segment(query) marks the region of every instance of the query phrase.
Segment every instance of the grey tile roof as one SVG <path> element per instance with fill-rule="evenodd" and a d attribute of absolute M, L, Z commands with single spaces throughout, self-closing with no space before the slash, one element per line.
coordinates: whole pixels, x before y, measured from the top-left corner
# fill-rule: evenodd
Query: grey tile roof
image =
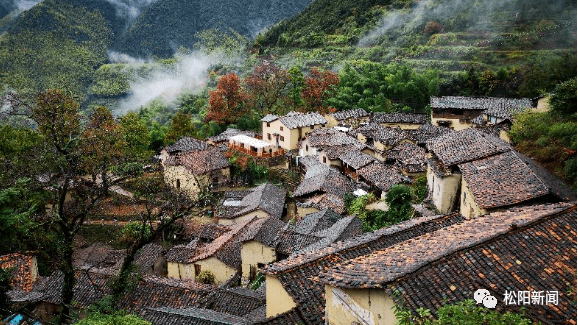
<path fill-rule="evenodd" d="M 429 118 L 426 114 L 406 113 L 374 113 L 371 119 L 371 123 L 392 123 L 415 124 L 424 124 L 429 123 Z"/>
<path fill-rule="evenodd" d="M 342 241 L 355 236 L 363 234 L 362 227 L 362 220 L 355 216 L 348 216 L 342 218 L 330 227 L 313 233 L 314 236 L 323 238 L 321 240 L 300 250 L 298 253 L 309 251 L 322 249 L 336 242 Z"/>
<path fill-rule="evenodd" d="M 249 324 L 248 320 L 244 318 L 207 309 L 191 307 L 178 309 L 162 307 L 160 308 L 146 308 L 141 313 L 141 317 L 155 325 L 234 325 Z"/>
<path fill-rule="evenodd" d="M 512 205 L 543 196 L 550 193 L 549 189 L 544 183 L 513 151 L 510 151 L 489 157 L 459 165 L 462 176 L 467 183 L 469 188 L 473 193 L 476 204 L 482 208 L 486 209 Z"/>
<path fill-rule="evenodd" d="M 194 151 L 205 150 L 210 146 L 206 142 L 189 137 L 183 137 L 174 144 L 167 146 L 164 148 L 169 154 L 173 154 L 178 152 L 185 153 Z"/>
<path fill-rule="evenodd" d="M 242 287 L 224 288 L 219 287 L 218 289 L 214 290 L 211 296 L 203 303 L 202 308 L 209 309 L 217 312 L 224 313 L 241 317 L 245 317 L 249 313 L 258 308 L 265 306 L 266 298 L 264 292 L 259 292 Z M 250 320 L 252 319 L 248 318 L 246 319 Z"/>
<path fill-rule="evenodd" d="M 427 154 L 425 149 L 416 145 L 412 143 L 403 143 L 399 144 L 390 150 L 387 155 L 388 159 L 396 159 L 395 165 L 401 169 L 407 172 L 411 173 L 424 172 L 426 169 L 427 158 Z"/>
<path fill-rule="evenodd" d="M 450 166 L 487 157 L 496 154 L 512 150 L 511 146 L 505 141 L 482 132 L 474 128 L 470 128 L 450 133 L 429 140 L 427 143 L 428 150 L 434 153 L 441 162 L 446 166 Z"/>
<path fill-rule="evenodd" d="M 321 211 L 307 215 L 301 220 L 295 224 L 295 231 L 302 234 L 311 234 L 318 231 L 326 229 L 330 227 L 342 217 L 330 209 L 323 209 Z"/>
<path fill-rule="evenodd" d="M 265 116 L 260 120 L 263 122 L 268 122 L 266 123 L 274 121 L 279 118 L 279 116 L 270 114 L 269 114 Z"/>
<path fill-rule="evenodd" d="M 539 165 L 529 157 L 526 156 L 516 151 L 513 151 L 540 179 L 549 189 L 551 193 L 561 200 L 564 201 L 576 201 L 577 192 L 568 187 L 565 183 L 545 168 Z"/>
<path fill-rule="evenodd" d="M 269 217 L 261 218 L 252 223 L 248 225 L 246 231 L 243 235 L 240 240 L 243 242 L 253 240 L 257 241 L 267 246 L 274 248 L 277 244 L 275 240 L 277 236 L 286 224 L 282 221 L 273 217 Z"/>
<path fill-rule="evenodd" d="M 317 125 L 322 124 L 326 124 L 327 120 L 321 115 L 317 113 L 305 113 L 291 112 L 286 115 L 278 119 L 288 128 L 292 129 L 309 126 Z"/>
<path fill-rule="evenodd" d="M 333 128 L 322 128 L 311 131 L 306 136 L 307 140 L 308 139 L 310 146 L 318 148 L 324 148 L 332 146 L 348 145 L 352 144 L 356 144 L 362 147 L 362 146 L 357 139 L 346 134 Z"/>
<path fill-rule="evenodd" d="M 302 202 L 296 202 L 297 206 L 306 207 L 313 207 L 319 210 L 327 209 L 331 209 L 337 213 L 341 215 L 347 212 L 345 210 L 345 205 L 343 200 L 343 196 L 338 195 L 330 193 L 323 193 L 308 198 Z"/>
<path fill-rule="evenodd" d="M 219 142 L 228 141 L 230 137 L 237 135 L 246 135 L 250 137 L 255 137 L 255 132 L 249 131 L 240 130 L 233 128 L 227 128 L 225 131 L 218 135 L 210 137 L 207 139 L 215 143 Z"/>
<path fill-rule="evenodd" d="M 447 127 L 437 126 L 428 123 L 420 126 L 418 129 L 410 130 L 405 130 L 416 142 L 418 144 L 425 144 L 428 140 L 454 131 L 452 128 Z"/>
<path fill-rule="evenodd" d="M 384 127 L 378 124 L 374 123 L 369 123 L 349 132 L 351 134 L 361 134 L 369 139 L 373 139 L 374 141 L 378 141 L 384 145 L 392 146 L 405 139 L 414 141 L 412 134 L 407 130 L 403 130 L 397 127 Z"/>
<path fill-rule="evenodd" d="M 375 162 L 362 168 L 357 171 L 357 174 L 370 183 L 374 186 L 378 188 L 383 191 L 388 191 L 392 186 L 396 184 L 407 183 L 412 183 L 411 179 L 403 175 L 398 168 L 394 166 L 388 165 L 379 162 Z"/>
<path fill-rule="evenodd" d="M 205 149 L 172 155 L 171 155 L 166 159 L 165 164 L 167 166 L 183 166 L 192 172 L 193 174 L 198 175 L 204 174 L 210 171 L 221 169 L 230 166 L 228 159 L 223 154 L 223 152 L 216 147 L 212 146 Z"/>
<path fill-rule="evenodd" d="M 476 110 L 492 110 L 498 113 L 499 112 L 507 113 L 508 111 L 517 109 L 522 106 L 525 107 L 532 107 L 531 100 L 525 98 L 521 99 L 487 97 L 489 98 L 475 97 L 453 96 L 445 96 L 441 97 L 430 97 L 430 104 L 433 109 L 453 109 Z"/>
<path fill-rule="evenodd" d="M 349 151 L 340 155 L 339 158 L 343 163 L 355 169 L 358 169 L 367 165 L 377 160 L 370 155 L 364 153 L 359 151 Z"/>
<path fill-rule="evenodd" d="M 219 213 L 219 218 L 235 218 L 260 209 L 272 216 L 278 219 L 281 219 L 286 197 L 286 190 L 269 183 L 264 183 L 251 190 L 249 193 L 242 198 L 238 207 L 228 208 L 224 209 L 224 212 L 230 212 L 228 213 Z"/>
<path fill-rule="evenodd" d="M 358 108 L 356 109 L 344 110 L 331 114 L 332 117 L 339 121 L 341 120 L 345 120 L 351 118 L 355 118 L 368 117 L 370 114 L 363 109 L 362 108 Z"/>
<path fill-rule="evenodd" d="M 293 228 L 288 224 L 279 232 L 279 233 L 275 241 L 278 243 L 276 248 L 276 252 L 287 255 L 291 255 L 296 252 L 303 248 L 312 244 L 322 239 L 321 237 L 317 237 L 310 234 L 303 234 L 295 232 Z"/>
<path fill-rule="evenodd" d="M 313 174 L 307 173 L 304 180 L 301 182 L 293 193 L 293 197 L 299 197 L 316 193 L 330 193 L 342 197 L 346 192 L 351 192 L 353 188 L 353 184 L 351 180 L 333 168 L 328 167 L 328 168 L 319 173 Z"/>
<path fill-rule="evenodd" d="M 512 119 L 513 115 L 520 112 L 533 106 L 531 99 L 527 98 L 516 99 L 512 98 L 495 98 L 493 103 L 485 112 L 486 115 L 500 118 L 505 119 Z"/>
<path fill-rule="evenodd" d="M 285 289 L 297 304 L 296 308 L 280 316 L 300 316 L 304 324 L 324 324 L 325 294 L 325 288 L 323 284 L 313 280 L 323 269 L 332 267 L 353 258 L 371 253 L 373 251 L 394 245 L 400 242 L 464 220 L 461 216 L 455 214 L 446 216 L 435 216 L 412 219 L 397 225 L 336 242 L 324 248 L 293 255 L 284 260 L 266 266 L 263 272 L 274 276 L 279 279 Z"/>

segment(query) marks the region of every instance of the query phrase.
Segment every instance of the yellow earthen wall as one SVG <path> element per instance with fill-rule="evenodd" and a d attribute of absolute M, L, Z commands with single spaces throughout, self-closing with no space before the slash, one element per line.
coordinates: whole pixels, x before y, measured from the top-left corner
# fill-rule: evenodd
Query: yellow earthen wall
<path fill-rule="evenodd" d="M 402 129 L 417 129 L 423 124 L 419 124 L 401 123 L 380 123 L 381 126 L 388 127 L 398 127 Z"/>
<path fill-rule="evenodd" d="M 487 214 L 487 211 L 479 207 L 475 201 L 474 195 L 469 188 L 467 182 L 462 178 L 461 186 L 460 205 L 460 214 L 467 219 L 471 219 L 471 218 Z"/>
<path fill-rule="evenodd" d="M 440 178 L 436 176 L 428 164 L 427 170 L 428 188 L 431 194 L 432 200 L 438 211 L 443 214 L 451 212 L 455 201 L 458 196 L 461 179 L 461 174 L 454 174 Z"/>
<path fill-rule="evenodd" d="M 235 274 L 235 269 L 225 264 L 213 256 L 203 260 L 196 261 L 193 263 L 186 263 L 188 264 L 169 262 L 167 264 L 167 277 L 177 279 L 195 279 L 195 265 L 201 265 L 201 271 L 209 271 L 215 276 L 215 284 L 219 285 L 225 282 Z"/>
<path fill-rule="evenodd" d="M 286 291 L 279 280 L 275 277 L 270 275 L 266 275 L 265 282 L 266 280 L 266 317 L 268 318 L 288 311 L 297 306 L 296 305 L 292 298 Z"/>
<path fill-rule="evenodd" d="M 394 304 L 393 300 L 388 296 L 383 289 L 342 289 L 326 285 L 325 288 L 326 306 L 325 310 L 326 314 L 326 322 L 331 325 L 349 325 L 357 323 L 372 325 L 394 325 L 396 320 L 393 308 Z"/>
<path fill-rule="evenodd" d="M 251 212 L 232 219 L 226 218 L 219 218 L 217 223 L 219 224 L 226 225 L 231 225 L 229 224 L 245 221 L 254 217 L 261 218 L 267 217 L 269 214 L 261 210 L 258 210 Z"/>
<path fill-rule="evenodd" d="M 451 121 L 451 123 L 448 127 L 452 128 L 457 131 L 469 128 L 473 126 L 473 124 L 471 123 L 460 123 L 459 119 L 443 118 L 434 118 L 433 115 L 431 121 L 433 125 L 438 126 L 438 121 L 440 120 L 447 121 Z"/>
<path fill-rule="evenodd" d="M 270 247 L 264 245 L 259 242 L 255 241 L 249 241 L 243 243 L 241 251 L 242 267 L 242 276 L 244 279 L 248 279 L 250 274 L 250 265 L 257 267 L 258 263 L 267 264 L 276 261 L 276 253 L 274 249 Z"/>

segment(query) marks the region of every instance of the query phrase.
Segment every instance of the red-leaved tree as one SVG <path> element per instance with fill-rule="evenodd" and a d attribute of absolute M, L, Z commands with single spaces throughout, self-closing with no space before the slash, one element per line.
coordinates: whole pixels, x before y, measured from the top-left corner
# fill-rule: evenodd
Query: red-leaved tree
<path fill-rule="evenodd" d="M 239 77 L 236 73 L 229 73 L 221 77 L 217 85 L 217 89 L 209 92 L 209 104 L 208 113 L 205 119 L 206 122 L 213 121 L 219 124 L 230 124 L 235 122 L 240 117 L 247 113 L 245 103 L 247 96 L 241 85 Z"/>
<path fill-rule="evenodd" d="M 328 106 L 324 104 L 326 100 L 336 95 L 336 91 L 335 87 L 339 84 L 339 78 L 337 74 L 333 72 L 325 70 L 322 71 L 314 67 L 310 72 L 310 75 L 305 77 L 305 87 L 301 94 L 305 104 L 305 111 L 318 111 L 322 113 L 327 113 L 336 110 Z"/>

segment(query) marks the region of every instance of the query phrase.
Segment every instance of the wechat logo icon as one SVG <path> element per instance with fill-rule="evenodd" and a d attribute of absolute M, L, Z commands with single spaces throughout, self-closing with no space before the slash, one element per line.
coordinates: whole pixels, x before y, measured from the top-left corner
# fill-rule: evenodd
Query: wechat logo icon
<path fill-rule="evenodd" d="M 494 309 L 497 304 L 497 300 L 494 296 L 490 295 L 489 291 L 485 289 L 478 289 L 474 294 L 474 299 L 478 305 L 479 304 L 481 303 L 487 308 Z"/>

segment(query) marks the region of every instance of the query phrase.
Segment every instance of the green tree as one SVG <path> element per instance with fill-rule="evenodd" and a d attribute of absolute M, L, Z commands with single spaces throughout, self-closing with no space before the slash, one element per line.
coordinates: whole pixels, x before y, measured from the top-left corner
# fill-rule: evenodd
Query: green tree
<path fill-rule="evenodd" d="M 93 313 L 89 315 L 85 318 L 73 324 L 77 325 L 149 325 L 153 324 L 139 317 L 135 315 L 129 314 L 128 315 L 117 312 L 112 314 Z"/>
<path fill-rule="evenodd" d="M 10 308 L 10 300 L 7 293 L 11 290 L 11 273 L 9 269 L 0 268 L 0 317 L 3 318 L 9 314 Z"/>
<path fill-rule="evenodd" d="M 197 137 L 197 131 L 192 122 L 191 114 L 186 114 L 181 112 L 177 112 L 172 119 L 171 124 L 166 134 L 164 141 L 165 145 L 171 144 L 176 142 L 181 138 L 186 136 L 193 137 Z"/>
<path fill-rule="evenodd" d="M 575 119 L 577 111 L 577 79 L 573 78 L 557 85 L 554 92 L 550 98 L 550 106 L 553 112 L 559 114 L 564 117 Z"/>
<path fill-rule="evenodd" d="M 523 312 L 514 314 L 510 312 L 503 313 L 478 305 L 472 300 L 465 300 L 458 303 L 444 305 L 438 309 L 435 315 L 432 315 L 431 311 L 426 309 L 418 309 L 416 314 L 398 306 L 396 306 L 395 312 L 398 325 L 409 325 L 413 324 L 430 325 L 448 325 L 459 324 L 482 325 L 488 324 L 505 325 L 528 325 L 533 324 L 531 320 L 526 318 Z"/>
<path fill-rule="evenodd" d="M 135 112 L 131 112 L 121 117 L 120 122 L 121 130 L 123 138 L 126 144 L 124 154 L 132 161 L 147 161 L 152 156 L 152 152 L 149 148 L 151 143 L 149 130 L 143 120 Z"/>

